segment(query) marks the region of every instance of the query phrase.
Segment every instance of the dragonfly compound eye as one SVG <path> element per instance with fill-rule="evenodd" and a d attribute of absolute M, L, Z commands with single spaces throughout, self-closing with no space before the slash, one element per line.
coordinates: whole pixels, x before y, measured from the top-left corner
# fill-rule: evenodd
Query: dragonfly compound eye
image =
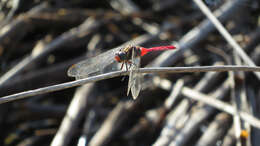
<path fill-rule="evenodd" d="M 116 53 L 114 58 L 117 62 L 121 62 L 121 60 L 119 56 L 119 53 Z"/>
<path fill-rule="evenodd" d="M 127 59 L 126 54 L 123 52 L 119 52 L 115 54 L 115 57 L 114 57 L 117 62 L 121 62 Z"/>

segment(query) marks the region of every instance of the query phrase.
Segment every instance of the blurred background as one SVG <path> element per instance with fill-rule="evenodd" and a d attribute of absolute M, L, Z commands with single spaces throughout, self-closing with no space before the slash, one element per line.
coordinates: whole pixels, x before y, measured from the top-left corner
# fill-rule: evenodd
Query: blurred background
<path fill-rule="evenodd" d="M 258 146 L 260 142 L 259 120 L 260 112 L 260 78 L 251 72 L 226 72 L 222 73 L 209 72 L 205 73 L 152 74 L 145 75 L 142 84 L 142 90 L 137 100 L 133 100 L 131 95 L 126 96 L 128 77 L 118 77 L 46 94 L 34 96 L 26 99 L 0 104 L 0 145 L 7 146 L 21 146 L 48 145 L 59 146 L 72 145 L 83 146 L 87 145 L 94 146 L 106 145 L 111 146 L 142 146 L 146 145 L 163 146 L 185 146 L 189 145 L 206 146 L 228 146 L 233 145 Z M 193 1 L 187 0 L 106 0 L 102 1 L 94 0 L 0 0 L 0 97 L 20 92 L 58 84 L 75 80 L 67 75 L 67 70 L 73 64 L 124 44 L 129 44 L 150 47 L 164 45 L 173 45 L 177 47 L 176 51 L 155 52 L 142 57 L 142 67 L 183 66 L 244 65 L 249 65 L 226 41 Z M 260 5 L 258 0 L 204 0 L 203 2 L 219 19 L 238 44 L 254 63 L 259 67 L 260 61 Z M 202 97 L 213 98 L 228 106 L 232 109 L 233 115 L 193 99 Z M 257 118 L 252 123 L 241 119 L 241 111 Z"/>

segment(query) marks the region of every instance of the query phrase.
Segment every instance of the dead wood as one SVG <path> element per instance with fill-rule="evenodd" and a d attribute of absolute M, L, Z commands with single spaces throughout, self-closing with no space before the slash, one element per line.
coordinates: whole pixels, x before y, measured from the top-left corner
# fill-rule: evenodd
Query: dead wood
<path fill-rule="evenodd" d="M 259 89 L 260 85 L 258 77 L 259 67 L 249 67 L 245 64 L 260 64 L 259 40 L 260 36 L 258 17 L 260 3 L 255 0 L 250 1 L 242 0 L 196 0 L 192 1 L 158 0 L 149 1 L 123 0 L 96 1 L 92 0 L 42 1 L 1 0 L 0 5 L 0 86 L 0 145 L 6 146 L 15 145 L 94 145 L 134 145 L 138 146 L 149 145 L 159 146 L 208 145 L 224 145 L 258 146 L 259 141 L 260 111 Z M 129 44 L 147 47 L 166 45 L 175 45 L 177 49 L 163 52 L 150 53 L 142 57 L 140 71 L 144 78 L 141 92 L 137 100 L 132 100 L 131 96 L 126 95 L 128 76 L 128 72 L 124 71 L 111 72 L 76 81 L 67 76 L 67 69 L 73 64 L 111 49 L 124 46 Z M 78 89 L 72 88 L 81 85 Z M 212 16 L 211 10 L 216 17 Z"/>

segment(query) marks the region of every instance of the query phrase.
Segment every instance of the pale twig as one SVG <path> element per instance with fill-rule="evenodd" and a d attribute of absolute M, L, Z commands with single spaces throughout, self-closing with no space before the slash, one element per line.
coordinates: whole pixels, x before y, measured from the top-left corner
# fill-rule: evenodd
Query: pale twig
<path fill-rule="evenodd" d="M 235 109 L 232 106 L 217 99 L 215 99 L 208 95 L 198 92 L 187 87 L 184 87 L 182 90 L 182 92 L 185 96 L 202 102 L 218 109 L 227 113 L 232 114 L 230 115 L 235 115 L 236 113 Z M 260 129 L 260 121 L 254 117 L 245 112 L 242 111 L 238 111 L 240 118 L 247 122 L 251 125 L 259 129 Z M 190 94 L 185 94 L 185 93 L 189 93 Z M 188 96 L 191 95 L 193 96 Z"/>
<path fill-rule="evenodd" d="M 169 145 L 170 146 L 181 146 L 190 141 L 192 136 L 198 131 L 201 126 L 207 119 L 213 115 L 216 110 L 212 107 L 204 104 L 199 104 L 196 106 L 192 107 L 192 112 L 185 116 L 189 116 L 185 119 L 184 119 L 178 123 L 177 123 L 175 132 L 176 136 L 174 139 L 172 139 Z M 227 95 L 229 91 L 228 85 L 228 81 L 226 78 L 225 81 L 220 85 L 212 92 L 209 93 L 213 95 L 212 98 L 215 98 L 221 100 Z M 183 89 L 185 89 L 188 87 L 184 87 L 181 92 L 182 92 L 182 95 L 188 97 L 192 97 L 196 96 L 191 92 L 187 92 Z M 183 120 L 185 120 L 185 124 L 181 124 L 183 123 Z M 213 83 L 209 81 L 209 85 Z M 196 92 L 201 93 L 200 91 L 196 91 Z M 191 103 L 194 105 L 194 102 Z"/>
<path fill-rule="evenodd" d="M 1 28 L 8 23 L 9 23 L 14 16 L 16 11 L 18 10 L 20 4 L 21 4 L 20 0 L 15 0 L 13 1 L 12 2 L 12 7 L 10 11 L 8 13 L 6 17 L 0 24 L 0 28 Z"/>
<path fill-rule="evenodd" d="M 176 106 L 174 110 L 173 110 L 167 115 L 167 119 L 164 127 L 163 127 L 159 137 L 158 138 L 152 146 L 169 146 L 169 143 L 176 137 L 178 133 L 177 125 L 179 126 L 178 123 L 180 120 L 182 123 L 186 123 L 182 120 L 185 112 L 186 113 L 187 113 L 190 103 L 188 99 L 184 99 L 183 101 Z M 181 124 L 180 128 L 182 126 Z"/>
<path fill-rule="evenodd" d="M 184 80 L 182 79 L 181 79 L 177 80 L 177 81 L 172 90 L 172 91 L 167 99 L 164 104 L 164 106 L 167 110 L 171 109 L 171 108 L 177 99 L 177 98 L 180 94 L 181 93 L 181 89 L 182 89 L 184 85 Z"/>
<path fill-rule="evenodd" d="M 225 135 L 226 132 L 231 125 L 232 118 L 231 117 L 231 116 L 225 113 L 219 113 L 215 118 L 214 120 L 209 126 L 203 134 L 199 139 L 196 144 L 196 146 L 202 146 L 209 145 L 207 146 L 214 145 L 219 140 L 221 139 L 223 135 Z"/>
<path fill-rule="evenodd" d="M 115 71 L 117 72 L 112 72 L 95 76 L 83 79 L 65 83 L 46 87 L 41 88 L 27 91 L 7 96 L 0 98 L 0 104 L 3 103 L 9 102 L 15 100 L 21 99 L 32 96 L 48 93 L 65 89 L 85 84 L 87 83 L 94 82 L 119 76 L 126 75 L 129 73 L 126 71 Z M 255 71 L 260 72 L 260 67 L 237 66 L 236 66 L 201 66 L 197 67 L 167 67 L 147 68 L 141 68 L 137 71 L 140 73 L 184 73 L 191 72 L 189 73 L 200 72 L 210 72 L 208 71 L 216 72 L 237 71 Z"/>
<path fill-rule="evenodd" d="M 37 46 L 35 47 L 40 47 L 42 48 L 36 50 L 43 50 L 36 53 L 34 52 L 31 53 L 31 55 L 27 56 L 11 69 L 3 75 L 0 78 L 0 86 L 4 86 L 2 85 L 4 84 L 13 77 L 21 72 L 27 67 L 33 63 L 34 63 L 40 58 L 45 56 L 51 52 L 59 48 L 67 42 L 71 41 L 73 39 L 78 39 L 78 37 L 79 33 L 83 34 L 83 32 L 87 32 L 96 30 L 101 24 L 100 22 L 96 21 L 92 18 L 89 18 L 83 23 L 79 26 L 72 29 L 71 30 L 64 33 L 58 37 L 48 44 L 44 45 Z M 85 33 L 85 35 L 89 35 L 91 33 Z"/>
<path fill-rule="evenodd" d="M 88 99 L 92 97 L 88 95 L 92 94 L 91 93 L 92 89 L 94 86 L 94 84 L 88 84 L 86 85 L 85 85 L 80 88 L 78 88 L 70 104 L 66 114 L 57 132 L 52 141 L 51 146 L 61 146 L 68 145 L 68 144 L 73 136 L 72 136 L 83 117 L 87 107 L 88 106 L 87 101 L 89 101 Z"/>
<path fill-rule="evenodd" d="M 172 45 L 175 45 L 177 49 L 174 51 L 168 51 L 163 53 L 159 56 L 153 61 L 153 66 L 161 66 L 161 67 L 165 66 L 169 66 L 177 62 L 177 60 L 178 60 L 183 57 L 183 53 L 191 48 L 193 48 L 197 44 L 206 38 L 209 34 L 211 32 L 215 29 L 214 25 L 207 19 L 205 19 L 205 20 L 191 30 L 182 37 L 177 43 L 173 41 Z M 234 16 L 235 11 L 241 3 L 241 1 L 233 0 L 235 1 L 228 1 L 220 8 L 213 13 L 218 17 L 218 19 L 222 22 L 224 22 L 229 19 L 229 18 Z"/>
<path fill-rule="evenodd" d="M 130 0 L 112 0 L 111 2 L 110 0 L 110 5 L 115 9 L 119 11 L 121 13 L 127 15 L 135 12 L 139 12 L 140 11 L 137 5 Z"/>
<path fill-rule="evenodd" d="M 242 83 L 237 82 L 236 78 L 237 78 L 238 74 L 232 73 L 234 72 L 229 72 L 229 76 L 231 84 L 230 84 L 232 89 L 231 94 L 231 104 L 233 105 L 235 114 L 233 116 L 233 120 L 235 133 L 236 141 L 236 146 L 242 146 L 242 142 L 240 138 L 242 127 L 242 122 L 240 120 L 239 110 L 242 108 L 240 108 L 241 104 L 241 99 L 240 91 L 241 93 L 240 84 Z M 237 64 L 240 62 L 240 59 L 237 53 L 234 50 L 233 57 L 233 61 L 236 65 Z"/>
<path fill-rule="evenodd" d="M 183 129 L 179 129 L 179 127 L 183 127 L 186 126 L 186 122 L 183 122 L 183 119 L 190 116 L 189 111 L 190 104 L 190 100 L 185 98 L 184 99 L 167 115 L 167 119 L 169 119 L 166 121 L 164 126 L 161 131 L 160 135 L 153 145 L 154 146 L 160 145 L 161 146 L 168 146 L 175 138 L 180 132 Z M 207 72 L 194 87 L 193 89 L 194 89 L 199 92 L 202 92 L 206 93 L 210 91 L 210 87 L 209 85 L 213 86 L 215 85 L 210 83 L 215 83 L 215 81 L 220 79 L 220 77 L 219 73 L 213 72 Z M 221 63 L 222 62 L 217 62 L 213 64 L 216 65 L 220 65 Z M 175 85 L 172 85 L 175 87 L 178 81 L 177 81 Z M 223 90 L 221 90 L 222 92 L 220 93 L 223 93 Z M 170 96 L 172 95 L 171 93 Z"/>
<path fill-rule="evenodd" d="M 122 123 L 124 123 L 129 116 L 129 113 L 131 113 L 131 107 L 135 104 L 132 102 L 119 102 L 116 107 L 112 110 L 105 120 L 100 128 L 94 135 L 90 141 L 89 144 L 89 146 L 98 146 L 109 145 L 106 143 L 108 143 L 118 130 L 123 127 Z"/>
<path fill-rule="evenodd" d="M 230 127 L 226 135 L 223 140 L 222 145 L 223 146 L 230 146 L 233 145 L 231 146 L 235 145 L 236 141 L 235 135 L 234 130 L 235 132 L 234 127 L 234 123 L 231 127 L 231 129 Z"/>
<path fill-rule="evenodd" d="M 234 49 L 239 55 L 243 60 L 244 61 L 250 66 L 256 66 L 255 64 L 250 58 L 243 50 L 238 44 L 232 37 L 230 34 L 224 27 L 221 23 L 212 13 L 204 3 L 200 0 L 193 0 L 198 6 L 201 10 L 215 26 L 222 35 L 227 41 Z M 260 79 L 260 73 L 256 73 L 255 71 L 255 75 Z"/>

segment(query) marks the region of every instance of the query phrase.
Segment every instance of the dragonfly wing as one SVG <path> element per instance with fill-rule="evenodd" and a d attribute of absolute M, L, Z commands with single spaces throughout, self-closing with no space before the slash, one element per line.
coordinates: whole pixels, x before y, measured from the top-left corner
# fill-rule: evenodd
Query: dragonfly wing
<path fill-rule="evenodd" d="M 127 96 L 129 93 L 131 89 L 131 91 L 132 95 L 135 100 L 138 96 L 141 90 L 141 79 L 142 75 L 139 73 L 138 72 L 139 66 L 140 68 L 140 63 L 141 59 L 140 56 L 137 56 L 133 48 L 132 59 L 132 65 L 130 70 L 128 86 Z"/>
<path fill-rule="evenodd" d="M 69 68 L 68 73 L 67 71 L 68 76 L 75 77 L 76 77 L 76 79 L 86 78 L 87 77 L 96 75 L 112 71 L 117 70 L 118 70 L 117 64 L 115 60 L 114 61 L 114 57 L 115 53 L 120 49 L 119 47 L 114 49 L 113 49 L 103 53 L 95 57 L 90 58 L 73 65 Z M 109 65 L 110 69 L 106 69 Z"/>
<path fill-rule="evenodd" d="M 132 84 L 133 78 L 132 80 L 133 74 L 132 76 L 133 72 L 134 71 L 130 70 L 128 84 L 127 95 L 128 97 L 131 87 L 131 86 L 133 83 Z"/>

